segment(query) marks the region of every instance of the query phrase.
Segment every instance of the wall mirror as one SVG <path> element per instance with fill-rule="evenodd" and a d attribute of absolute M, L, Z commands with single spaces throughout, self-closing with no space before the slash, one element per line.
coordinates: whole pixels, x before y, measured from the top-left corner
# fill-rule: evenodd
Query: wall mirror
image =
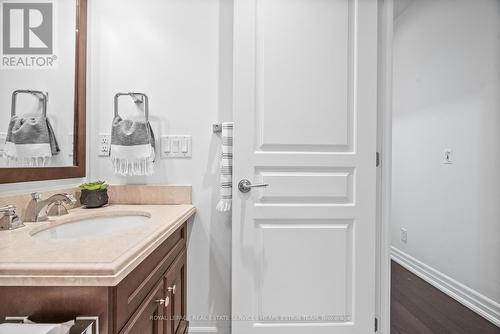
<path fill-rule="evenodd" d="M 87 0 L 0 0 L 0 45 L 1 49 L 0 78 L 0 183 L 8 183 L 81 177 L 85 176 L 85 113 Z"/>

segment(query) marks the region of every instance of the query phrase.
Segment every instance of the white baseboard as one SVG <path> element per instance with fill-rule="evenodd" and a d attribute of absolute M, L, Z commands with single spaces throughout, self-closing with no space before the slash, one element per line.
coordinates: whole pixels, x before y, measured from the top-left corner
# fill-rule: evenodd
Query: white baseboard
<path fill-rule="evenodd" d="M 217 327 L 191 327 L 190 325 L 189 329 L 189 333 L 218 333 L 218 331 Z"/>
<path fill-rule="evenodd" d="M 391 257 L 394 261 L 421 278 L 441 291 L 470 309 L 494 324 L 500 327 L 500 304 L 446 275 L 403 252 L 395 247 L 391 247 Z"/>

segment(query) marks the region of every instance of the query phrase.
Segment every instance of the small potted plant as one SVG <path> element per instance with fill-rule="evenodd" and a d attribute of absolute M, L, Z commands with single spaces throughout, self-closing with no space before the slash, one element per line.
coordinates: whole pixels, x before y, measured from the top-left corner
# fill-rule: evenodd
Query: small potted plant
<path fill-rule="evenodd" d="M 108 203 L 108 196 L 107 192 L 108 186 L 104 181 L 95 182 L 87 183 L 80 185 L 81 193 L 80 200 L 81 204 L 87 208 L 98 208 L 103 206 Z"/>

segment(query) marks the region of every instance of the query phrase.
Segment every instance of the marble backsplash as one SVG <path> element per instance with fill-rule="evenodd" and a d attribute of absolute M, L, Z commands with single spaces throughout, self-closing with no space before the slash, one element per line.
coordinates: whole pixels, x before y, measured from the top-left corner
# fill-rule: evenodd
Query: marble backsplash
<path fill-rule="evenodd" d="M 187 185 L 111 185 L 108 190 L 109 200 L 109 204 L 130 204 L 134 205 L 147 204 L 161 205 L 182 204 L 192 204 L 191 186 Z M 0 197 L 0 207 L 11 204 L 17 205 L 17 214 L 23 219 L 27 207 L 32 198 L 30 193 L 19 194 Z M 69 193 L 74 195 L 77 200 L 75 207 L 80 207 L 80 189 L 76 187 L 74 188 L 64 188 L 42 192 L 42 198 L 45 199 L 55 194 L 62 193 Z"/>

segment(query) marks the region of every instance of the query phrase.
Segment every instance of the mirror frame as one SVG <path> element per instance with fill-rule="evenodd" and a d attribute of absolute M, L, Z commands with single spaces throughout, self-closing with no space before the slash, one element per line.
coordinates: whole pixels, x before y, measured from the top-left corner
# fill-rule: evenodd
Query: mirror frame
<path fill-rule="evenodd" d="M 75 78 L 74 101 L 74 115 L 73 166 L 61 167 L 25 168 L 0 168 L 0 184 L 35 181 L 51 180 L 73 178 L 82 178 L 86 176 L 86 60 L 87 38 L 87 0 L 76 0 L 76 24 L 75 31 L 76 35 L 75 56 Z"/>

